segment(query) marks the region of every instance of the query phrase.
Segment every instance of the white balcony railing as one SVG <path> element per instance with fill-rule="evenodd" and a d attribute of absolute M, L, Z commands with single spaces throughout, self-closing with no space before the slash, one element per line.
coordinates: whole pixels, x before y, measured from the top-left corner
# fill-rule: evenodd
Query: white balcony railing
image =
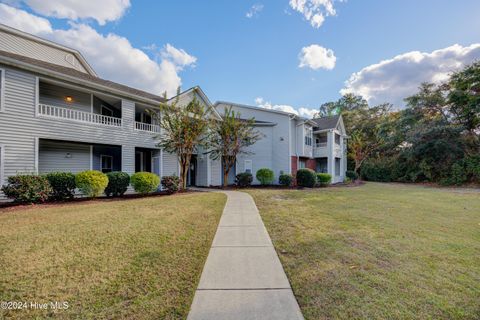
<path fill-rule="evenodd" d="M 43 116 L 82 122 L 89 123 L 104 125 L 108 126 L 121 127 L 122 123 L 122 119 L 114 117 L 77 110 L 61 107 L 42 104 L 38 104 L 38 114 Z"/>
<path fill-rule="evenodd" d="M 327 146 L 327 142 L 319 142 L 321 143 L 316 143 L 316 148 L 326 148 Z"/>
<path fill-rule="evenodd" d="M 160 127 L 159 125 L 151 124 L 140 122 L 135 121 L 135 130 L 150 132 L 155 133 L 160 133 Z"/>

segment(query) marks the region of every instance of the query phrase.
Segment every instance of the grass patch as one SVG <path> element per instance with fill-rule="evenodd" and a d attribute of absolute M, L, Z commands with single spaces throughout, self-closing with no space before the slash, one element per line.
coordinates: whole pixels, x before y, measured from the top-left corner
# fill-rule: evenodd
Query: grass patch
<path fill-rule="evenodd" d="M 43 207 L 39 206 L 29 209 L 0 212 L 0 222 L 2 229 L 0 236 L 0 301 L 22 301 L 43 303 L 53 301 L 67 301 L 70 307 L 65 310 L 0 310 L 0 318 L 24 319 L 28 318 L 93 319 L 185 319 L 187 314 L 226 199 L 224 195 L 211 193 L 197 193 L 167 197 L 157 197 L 120 201 L 100 201 L 60 206 Z"/>
<path fill-rule="evenodd" d="M 296 296 L 306 319 L 480 319 L 480 193 L 394 184 L 369 183 L 359 188 L 330 188 L 307 191 L 289 190 L 249 190 L 255 200 L 291 283 Z"/>

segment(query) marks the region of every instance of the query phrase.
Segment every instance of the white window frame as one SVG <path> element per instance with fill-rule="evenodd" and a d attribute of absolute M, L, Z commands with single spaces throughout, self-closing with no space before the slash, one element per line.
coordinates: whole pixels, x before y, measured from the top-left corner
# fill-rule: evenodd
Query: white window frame
<path fill-rule="evenodd" d="M 314 145 L 313 144 L 313 130 L 310 128 L 305 128 L 305 136 L 304 141 L 305 145 L 310 146 Z"/>
<path fill-rule="evenodd" d="M 244 163 L 244 172 L 253 174 L 253 164 L 252 160 L 245 160 Z M 249 169 L 249 173 L 248 171 Z"/>
<path fill-rule="evenodd" d="M 5 89 L 5 69 L 1 68 L 0 69 L 0 112 L 3 112 L 5 108 L 5 102 L 4 104 L 5 97 L 5 93 L 4 95 Z"/>
<path fill-rule="evenodd" d="M 4 176 L 5 158 L 5 146 L 4 144 L 0 144 L 0 186 L 4 184 Z"/>
<path fill-rule="evenodd" d="M 109 155 L 100 155 L 100 171 L 103 172 L 105 172 L 102 170 L 106 169 L 111 171 L 108 172 L 112 172 L 113 170 L 113 156 Z M 105 158 L 110 158 L 111 163 L 111 167 L 109 168 L 104 168 L 103 165 L 103 159 Z"/>

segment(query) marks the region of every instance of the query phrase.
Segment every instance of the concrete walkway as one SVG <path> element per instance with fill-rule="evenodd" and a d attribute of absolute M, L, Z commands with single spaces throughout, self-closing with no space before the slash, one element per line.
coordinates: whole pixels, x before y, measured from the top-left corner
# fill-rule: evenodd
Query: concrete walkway
<path fill-rule="evenodd" d="M 187 319 L 194 320 L 288 320 L 304 319 L 291 289 L 290 285 L 254 202 L 250 195 L 242 192 L 232 191 L 224 191 L 228 198 L 211 248 Z"/>

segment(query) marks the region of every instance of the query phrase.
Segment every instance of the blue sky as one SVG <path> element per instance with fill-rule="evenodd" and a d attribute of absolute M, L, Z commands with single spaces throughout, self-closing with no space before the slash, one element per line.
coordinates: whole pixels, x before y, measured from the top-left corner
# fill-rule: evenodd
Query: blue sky
<path fill-rule="evenodd" d="M 390 101 L 401 108 L 403 97 L 414 92 L 421 81 L 442 81 L 451 72 L 480 57 L 480 1 L 414 0 L 393 1 L 355 0 L 341 1 L 325 0 L 225 1 L 143 1 L 111 0 L 104 1 L 108 7 L 102 8 L 99 1 L 82 1 L 82 7 L 74 1 L 46 0 L 8 1 L 0 9 L 1 22 L 74 47 L 82 51 L 102 77 L 152 91 L 171 90 L 181 83 L 183 89 L 199 84 L 212 100 L 223 100 L 285 110 L 295 110 L 306 116 L 324 102 L 339 99 L 341 90 L 364 95 L 372 104 Z M 129 58 L 136 49 L 142 51 L 151 61 Z M 299 67 L 304 47 L 308 54 L 303 66 Z M 312 16 L 317 15 L 324 22 L 316 25 Z M 116 69 L 126 66 L 124 72 Z M 45 20 L 50 26 L 44 27 Z"/>

